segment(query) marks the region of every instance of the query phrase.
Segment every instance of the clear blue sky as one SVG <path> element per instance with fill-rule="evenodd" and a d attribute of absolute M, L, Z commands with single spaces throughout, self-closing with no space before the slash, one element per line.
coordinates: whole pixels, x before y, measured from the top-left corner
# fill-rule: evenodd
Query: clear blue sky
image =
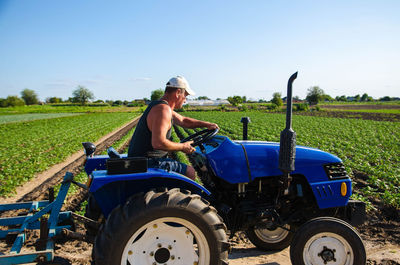
<path fill-rule="evenodd" d="M 66 1 L 43 0 L 29 1 L 0 0 L 0 97 L 19 94 L 25 88 L 34 89 L 42 100 L 53 95 L 67 99 L 78 85 L 82 85 L 93 91 L 97 99 L 132 99 L 149 97 L 152 90 L 164 87 L 168 79 L 176 74 L 185 76 L 198 96 L 207 96 L 214 99 L 237 95 L 255 99 L 271 99 L 274 92 L 280 92 L 285 96 L 288 77 L 295 71 L 300 71 L 294 86 L 294 94 L 304 98 L 308 88 L 317 84 L 330 96 L 362 94 L 366 92 L 375 98 L 386 96 L 400 96 L 400 1 L 348 1 L 274 1 L 270 0 L 258 1 L 97 1 L 70 0 Z"/>

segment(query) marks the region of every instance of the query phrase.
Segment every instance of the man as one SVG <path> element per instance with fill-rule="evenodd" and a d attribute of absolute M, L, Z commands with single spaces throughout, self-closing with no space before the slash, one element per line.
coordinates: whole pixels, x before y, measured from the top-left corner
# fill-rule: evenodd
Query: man
<path fill-rule="evenodd" d="M 209 129 L 215 129 L 219 128 L 217 124 L 198 120 L 191 118 L 185 117 L 175 112 L 174 109 L 178 109 L 182 107 L 185 102 L 188 95 L 196 95 L 190 87 L 186 79 L 181 76 L 177 76 L 170 79 L 166 85 L 165 92 L 163 96 L 160 100 L 152 101 L 148 106 L 139 121 L 131 140 L 128 152 L 128 157 L 149 157 L 149 167 L 160 168 L 177 172 L 194 180 L 196 176 L 194 168 L 190 166 L 171 159 L 166 158 L 167 153 L 171 151 L 181 151 L 187 154 L 193 153 L 196 149 L 190 145 L 194 142 L 190 141 L 183 143 L 178 143 L 170 141 L 172 125 L 173 124 L 187 128 L 192 128 L 205 127 Z"/>

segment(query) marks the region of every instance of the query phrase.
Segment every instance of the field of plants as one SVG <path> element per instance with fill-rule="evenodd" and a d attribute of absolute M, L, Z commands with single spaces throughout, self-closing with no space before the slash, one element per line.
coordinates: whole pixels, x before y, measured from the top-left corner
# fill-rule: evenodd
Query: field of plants
<path fill-rule="evenodd" d="M 79 113 L 30 113 L 26 114 L 18 114 L 0 115 L 0 124 L 18 122 L 29 121 L 43 119 L 59 118 L 60 117 L 72 116 L 79 115 Z"/>
<path fill-rule="evenodd" d="M 50 118 L 30 121 L 6 123 L 0 125 L 0 196 L 5 196 L 9 195 L 14 191 L 16 187 L 24 183 L 34 176 L 35 173 L 41 172 L 53 165 L 63 161 L 70 155 L 77 151 L 82 149 L 81 142 L 89 141 L 93 142 L 136 117 L 138 113 L 94 113 L 90 114 L 81 114 L 73 116 L 59 115 L 64 117 Z"/>
<path fill-rule="evenodd" d="M 33 113 L 54 113 L 58 114 L 63 113 L 86 113 L 91 112 L 89 113 L 98 112 L 135 112 L 146 107 L 138 107 L 116 106 L 107 106 L 101 105 L 95 106 L 91 105 L 91 106 L 87 105 L 83 106 L 77 105 L 67 105 L 69 104 L 64 105 L 36 105 L 9 107 L 4 107 L 0 108 L 0 115 L 18 114 Z"/>
<path fill-rule="evenodd" d="M 301 116 L 293 115 L 293 127 L 297 134 L 297 144 L 317 148 L 335 154 L 343 160 L 349 174 L 355 180 L 366 181 L 368 185 L 355 189 L 354 197 L 369 203 L 369 207 L 373 207 L 369 200 L 378 199 L 388 205 L 400 208 L 400 122 L 391 122 L 351 119 L 343 119 L 323 117 Z M 220 134 L 228 136 L 233 139 L 242 139 L 242 125 L 240 121 L 241 117 L 246 116 L 250 117 L 251 121 L 249 125 L 249 140 L 261 140 L 279 142 L 280 133 L 285 125 L 285 114 L 271 114 L 259 112 L 221 112 L 185 112 L 184 115 L 217 123 L 221 129 Z"/>

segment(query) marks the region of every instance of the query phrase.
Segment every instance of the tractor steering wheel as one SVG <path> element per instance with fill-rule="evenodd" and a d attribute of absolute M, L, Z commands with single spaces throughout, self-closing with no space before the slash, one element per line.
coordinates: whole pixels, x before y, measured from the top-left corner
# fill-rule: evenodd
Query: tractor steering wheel
<path fill-rule="evenodd" d="M 220 128 L 215 128 L 217 129 L 205 129 L 201 131 L 195 133 L 185 138 L 180 141 L 182 143 L 192 140 L 194 141 L 191 145 L 194 147 L 202 144 L 210 139 L 218 133 L 219 129 Z"/>

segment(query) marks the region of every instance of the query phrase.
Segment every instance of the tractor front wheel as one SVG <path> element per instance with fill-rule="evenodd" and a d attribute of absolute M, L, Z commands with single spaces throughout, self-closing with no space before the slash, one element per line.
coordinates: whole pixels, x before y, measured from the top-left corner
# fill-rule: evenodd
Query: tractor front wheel
<path fill-rule="evenodd" d="M 112 211 L 97 237 L 94 247 L 94 260 L 96 265 L 117 264 L 139 264 L 143 265 L 160 264 L 185 264 L 214 265 L 227 264 L 227 257 L 229 246 L 226 235 L 226 228 L 221 219 L 217 214 L 215 209 L 199 196 L 181 192 L 178 188 L 159 192 L 151 191 L 145 194 L 140 194 L 132 196 L 123 207 L 118 207 Z"/>
<path fill-rule="evenodd" d="M 301 226 L 295 234 L 290 249 L 290 257 L 293 265 L 321 264 L 344 265 L 364 265 L 366 262 L 366 254 L 364 245 L 360 236 L 354 228 L 342 220 L 330 217 L 320 217 L 309 221 Z"/>

